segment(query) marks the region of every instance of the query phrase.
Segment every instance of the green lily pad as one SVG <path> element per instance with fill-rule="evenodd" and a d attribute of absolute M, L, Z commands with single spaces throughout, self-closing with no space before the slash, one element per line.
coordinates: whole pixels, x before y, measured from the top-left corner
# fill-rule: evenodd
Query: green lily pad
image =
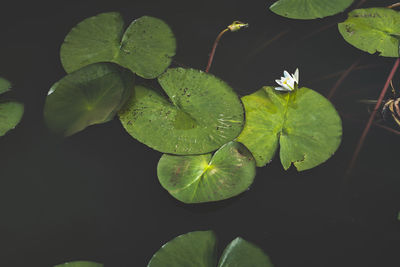
<path fill-rule="evenodd" d="M 272 159 L 280 144 L 280 156 L 281 162 L 285 170 L 289 168 L 293 162 L 298 171 L 300 171 L 312 168 L 326 161 L 337 149 L 341 141 L 342 129 L 341 120 L 337 112 L 331 103 L 324 97 L 318 93 L 310 89 L 304 87 L 297 90 L 292 93 L 282 93 L 277 91 L 272 87 L 264 87 L 258 91 L 242 98 L 246 112 L 246 123 L 243 131 L 237 140 L 245 145 L 252 153 L 258 166 L 264 166 Z"/>
<path fill-rule="evenodd" d="M 342 12 L 354 2 L 354 0 L 279 0 L 270 6 L 270 10 L 275 13 L 281 16 L 294 19 L 312 19 L 321 18 L 333 15 Z"/>
<path fill-rule="evenodd" d="M 0 78 L 0 94 L 2 94 L 10 90 L 11 88 L 11 83 L 7 80 L 1 77 Z"/>
<path fill-rule="evenodd" d="M 86 261 L 72 261 L 74 262 L 71 262 L 60 264 L 53 267 L 102 267 L 105 265 L 98 263 Z"/>
<path fill-rule="evenodd" d="M 268 256 L 258 247 L 247 241 L 239 237 L 231 242 L 225 249 L 221 257 L 219 262 L 218 267 L 241 267 L 245 266 L 252 267 L 274 267 L 270 260 Z"/>
<path fill-rule="evenodd" d="M 231 87 L 211 74 L 192 69 L 175 68 L 168 70 L 157 79 L 168 97 L 168 99 L 155 91 L 142 86 L 135 86 L 135 93 L 118 115 L 128 133 L 141 142 L 156 150 L 166 153 L 184 155 L 208 153 L 217 149 L 226 143 L 236 138 L 242 130 L 244 122 L 244 111 L 240 100 Z"/>
<path fill-rule="evenodd" d="M 1 136 L 5 135 L 8 131 L 14 128 L 20 121 L 23 115 L 24 111 L 24 105 L 20 103 L 16 102 L 10 102 L 12 101 L 8 102 L 4 102 L 0 103 L 0 136 Z"/>
<path fill-rule="evenodd" d="M 154 254 L 147 267 L 213 267 L 217 266 L 216 251 L 216 237 L 212 231 L 196 231 L 179 236 L 162 246 L 160 250 Z M 261 249 L 241 238 L 237 238 L 231 242 L 225 250 L 217 267 L 273 267 L 267 255 Z"/>
<path fill-rule="evenodd" d="M 379 52 L 380 56 L 389 57 L 399 57 L 400 20 L 400 13 L 394 10 L 387 8 L 370 8 L 366 9 L 357 9 L 350 12 L 346 21 L 338 24 L 339 31 L 345 40 L 352 45 L 361 50 L 372 54 Z"/>
<path fill-rule="evenodd" d="M 255 162 L 253 157 L 246 147 L 239 143 L 235 142 L 231 142 L 221 147 L 214 155 L 208 154 L 189 156 L 180 156 L 164 154 L 159 161 L 157 171 L 159 180 L 161 184 L 172 196 L 181 201 L 187 203 L 196 203 L 217 201 L 233 197 L 247 190 L 253 182 L 256 172 Z"/>
<path fill-rule="evenodd" d="M 211 231 L 195 231 L 176 237 L 161 247 L 160 250 L 155 253 L 146 267 L 215 267 L 217 262 L 216 253 L 216 239 L 215 234 Z"/>
<path fill-rule="evenodd" d="M 141 77 L 149 79 L 159 76 L 170 64 L 176 50 L 176 40 L 171 30 L 167 24 L 161 20 L 153 17 L 144 16 L 132 22 L 124 34 L 124 24 L 122 16 L 118 13 L 113 12 L 109 13 L 104 13 L 86 19 L 81 22 L 69 32 L 65 39 L 60 52 L 61 60 L 65 70 L 69 73 L 90 64 L 100 62 L 113 62 L 129 69 Z"/>
<path fill-rule="evenodd" d="M 47 126 L 53 131 L 64 136 L 68 136 L 78 132 L 91 125 L 107 122 L 112 119 L 129 97 L 132 91 L 133 85 L 133 75 L 129 72 L 112 63 L 97 63 L 85 67 L 75 72 L 69 74 L 53 85 L 46 99 L 44 110 L 44 116 Z"/>

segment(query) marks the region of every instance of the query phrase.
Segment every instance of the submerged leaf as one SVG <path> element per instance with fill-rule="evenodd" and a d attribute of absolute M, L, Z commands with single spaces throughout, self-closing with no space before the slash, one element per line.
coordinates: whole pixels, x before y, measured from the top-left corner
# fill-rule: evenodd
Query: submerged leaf
<path fill-rule="evenodd" d="M 10 90 L 11 88 L 11 83 L 7 80 L 1 77 L 0 78 L 0 94 L 2 94 Z"/>
<path fill-rule="evenodd" d="M 217 266 L 216 249 L 216 237 L 212 231 L 194 231 L 177 237 L 162 246 L 159 251 L 154 254 L 147 267 L 213 267 Z M 217 267 L 273 267 L 267 255 L 259 248 L 241 238 L 236 238 L 226 247 Z"/>
<path fill-rule="evenodd" d="M 218 267 L 241 267 L 245 266 L 250 267 L 274 267 L 270 260 L 268 256 L 258 247 L 247 241 L 239 237 L 231 242 L 225 249 L 221 257 L 219 262 Z"/>
<path fill-rule="evenodd" d="M 102 267 L 105 265 L 98 263 L 86 261 L 72 261 L 74 262 L 71 262 L 60 264 L 53 267 Z"/>
<path fill-rule="evenodd" d="M 217 262 L 216 255 L 216 239 L 215 234 L 211 231 L 196 231 L 195 232 L 191 232 L 179 236 L 173 239 L 161 247 L 153 256 L 147 266 L 150 267 L 215 267 Z"/>
<path fill-rule="evenodd" d="M 243 143 L 252 153 L 256 160 L 258 166 L 264 166 L 271 160 L 280 145 L 280 159 L 285 170 L 289 168 L 292 162 L 299 171 L 312 168 L 326 161 L 336 150 L 340 144 L 342 132 L 341 120 L 332 104 L 325 98 L 313 90 L 303 87 L 292 93 L 282 93 L 278 92 L 271 87 L 264 87 L 258 91 L 242 98 L 246 112 L 246 121 L 244 129 L 240 136 L 238 137 L 238 141 Z"/>
<path fill-rule="evenodd" d="M 129 69 L 133 72 L 142 77 L 148 79 L 157 77 L 170 65 L 172 58 L 175 54 L 176 46 L 176 40 L 171 30 L 167 24 L 161 20 L 156 18 L 145 16 L 133 21 L 124 34 L 124 24 L 123 19 L 119 13 L 112 12 L 110 13 L 103 13 L 96 16 L 85 19 L 72 29 L 66 37 L 60 52 L 62 64 L 67 72 L 71 72 L 90 64 L 100 62 L 113 62 Z"/>
<path fill-rule="evenodd" d="M 235 142 L 230 142 L 219 149 L 214 155 L 210 154 L 187 156 L 180 156 L 164 154 L 160 159 L 157 170 L 159 180 L 161 184 L 172 196 L 181 201 L 187 203 L 196 203 L 217 201 L 233 197 L 247 190 L 252 183 L 254 179 L 256 171 L 254 158 L 248 150 L 242 144 Z"/>
<path fill-rule="evenodd" d="M 339 31 L 345 40 L 352 45 L 359 49 L 367 52 L 371 54 L 378 52 L 381 56 L 388 57 L 399 57 L 400 23 L 400 13 L 394 10 L 387 8 L 369 8 L 367 9 L 357 9 L 350 12 L 346 21 L 338 24 Z"/>
<path fill-rule="evenodd" d="M 8 131 L 14 128 L 20 121 L 24 112 L 24 105 L 20 103 L 16 102 L 10 102 L 12 101 L 8 102 L 0 102 L 0 136 L 1 136 L 5 135 Z"/>
<path fill-rule="evenodd" d="M 53 85 L 46 99 L 44 110 L 44 115 L 46 123 L 50 129 L 57 133 L 68 136 L 80 131 L 91 125 L 107 122 L 112 119 L 129 97 L 133 87 L 133 75 L 129 72 L 112 63 L 97 63 L 85 67 L 75 72 L 69 74 Z"/>
<path fill-rule="evenodd" d="M 310 19 L 321 18 L 333 15 L 343 11 L 352 4 L 354 0 L 279 0 L 270 6 L 270 10 L 279 15 L 282 16 L 294 19 Z"/>
<path fill-rule="evenodd" d="M 244 110 L 240 100 L 231 87 L 213 75 L 192 69 L 174 68 L 166 71 L 158 80 L 168 97 L 168 99 L 153 90 L 140 86 L 135 86 L 135 93 L 118 115 L 128 133 L 141 142 L 161 152 L 183 155 L 200 154 L 211 152 L 237 137 L 243 128 Z"/>

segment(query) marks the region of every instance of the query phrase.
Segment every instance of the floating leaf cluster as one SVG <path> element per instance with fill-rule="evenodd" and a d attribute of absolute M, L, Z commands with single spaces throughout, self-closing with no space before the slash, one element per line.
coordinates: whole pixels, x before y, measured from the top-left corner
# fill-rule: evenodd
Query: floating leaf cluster
<path fill-rule="evenodd" d="M 346 41 L 355 47 L 363 51 L 373 54 L 377 53 L 381 56 L 388 57 L 399 57 L 400 33 L 400 13 L 388 7 L 384 8 L 376 8 L 356 9 L 348 13 L 348 17 L 344 22 L 338 23 L 338 28 L 340 33 Z M 271 11 L 281 16 L 294 19 L 314 19 L 334 15 L 343 11 L 352 4 L 355 0 L 278 0 L 269 7 Z"/>
<path fill-rule="evenodd" d="M 257 166 L 263 166 L 270 161 L 280 145 L 280 156 L 284 168 L 288 169 L 293 162 L 299 171 L 313 168 L 328 159 L 339 146 L 341 135 L 341 121 L 332 105 L 324 97 L 308 88 L 296 89 L 292 92 L 279 92 L 267 87 L 241 99 L 227 83 L 211 74 L 190 68 L 168 68 L 176 48 L 176 41 L 170 28 L 161 20 L 150 17 L 143 17 L 136 20 L 124 31 L 122 17 L 117 13 L 105 13 L 84 20 L 71 30 L 65 39 L 60 52 L 63 66 L 68 74 L 51 88 L 47 97 L 44 111 L 45 121 L 50 129 L 64 136 L 70 136 L 91 125 L 110 121 L 117 113 L 125 130 L 135 139 L 164 154 L 159 161 L 157 171 L 160 183 L 174 198 L 186 203 L 197 203 L 223 200 L 237 195 L 247 190 L 254 181 Z M 140 84 L 134 84 L 135 74 L 143 78 L 156 78 L 163 91 Z"/>
<path fill-rule="evenodd" d="M 235 239 L 226 247 L 218 262 L 217 253 L 217 240 L 215 234 L 211 231 L 196 231 L 178 236 L 161 247 L 153 256 L 147 266 L 150 267 L 196 267 L 200 266 L 207 267 L 226 267 L 243 266 L 266 267 L 273 267 L 269 258 L 261 249 L 249 242 L 239 237 Z"/>
<path fill-rule="evenodd" d="M 20 122 L 24 112 L 24 104 L 10 100 L 9 100 L 3 95 L 11 90 L 11 83 L 5 79 L 0 77 L 0 136 L 5 135 L 9 130 L 14 129 L 16 125 Z"/>
<path fill-rule="evenodd" d="M 264 267 L 274 267 L 269 258 L 260 248 L 249 242 L 239 237 L 233 240 L 224 250 L 218 262 L 217 255 L 217 239 L 213 231 L 194 231 L 176 237 L 162 246 L 152 257 L 147 266 L 148 267 L 236 267 L 241 266 Z M 103 267 L 103 264 L 86 261 L 75 261 L 53 266 L 56 267 Z"/>

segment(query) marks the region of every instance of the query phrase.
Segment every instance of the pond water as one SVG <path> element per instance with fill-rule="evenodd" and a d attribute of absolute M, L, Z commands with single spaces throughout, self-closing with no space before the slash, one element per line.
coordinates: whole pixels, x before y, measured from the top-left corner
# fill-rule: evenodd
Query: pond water
<path fill-rule="evenodd" d="M 377 127 L 371 129 L 352 174 L 347 180 L 343 177 L 372 107 L 358 101 L 377 98 L 394 62 L 394 58 L 383 58 L 360 51 L 346 43 L 339 34 L 336 23 L 347 17 L 343 14 L 321 20 L 304 21 L 284 19 L 266 9 L 273 1 L 243 1 L 237 0 L 201 1 L 119 0 L 109 1 L 87 0 L 75 1 L 31 2 L 15 1 L 2 4 L 0 20 L 0 74 L 14 83 L 14 91 L 11 96 L 25 103 L 25 114 L 19 126 L 0 139 L 0 257 L 2 266 L 49 266 L 71 260 L 84 259 L 102 262 L 107 266 L 144 266 L 161 245 L 180 234 L 196 230 L 214 230 L 219 238 L 220 250 L 235 237 L 240 236 L 260 246 L 271 258 L 276 267 L 321 266 L 400 266 L 400 223 L 397 219 L 400 203 L 399 150 L 400 136 Z M 62 141 L 45 129 L 42 113 L 45 98 L 51 85 L 65 75 L 59 59 L 59 48 L 69 30 L 85 18 L 107 11 L 119 11 L 127 22 L 144 15 L 159 17 L 168 23 L 176 34 L 178 49 L 174 64 L 205 69 L 212 44 L 217 34 L 234 20 L 249 22 L 250 28 L 236 33 L 227 33 L 221 40 L 210 72 L 226 81 L 242 96 L 251 93 L 266 85 L 273 85 L 284 69 L 293 72 L 297 66 L 300 70 L 300 84 L 327 95 L 344 71 L 359 59 L 358 67 L 340 84 L 332 100 L 342 117 L 344 130 L 342 144 L 334 156 L 319 167 L 299 173 L 293 168 L 285 172 L 277 158 L 264 168 L 258 168 L 256 179 L 250 190 L 230 200 L 203 205 L 185 205 L 172 198 L 158 183 L 156 167 L 161 154 L 132 139 L 116 119 L 108 123 L 91 127 Z M 386 6 L 394 2 L 366 0 L 361 7 Z M 400 82 L 398 74 L 393 85 L 400 91 Z"/>

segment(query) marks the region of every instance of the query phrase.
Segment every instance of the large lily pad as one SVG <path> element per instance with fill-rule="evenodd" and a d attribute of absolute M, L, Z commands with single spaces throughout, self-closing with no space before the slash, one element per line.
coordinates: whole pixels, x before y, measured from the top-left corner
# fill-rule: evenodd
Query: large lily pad
<path fill-rule="evenodd" d="M 210 154 L 187 156 L 180 156 L 164 154 L 159 161 L 157 172 L 160 183 L 172 196 L 181 201 L 187 203 L 196 203 L 217 201 L 233 197 L 248 189 L 254 179 L 256 171 L 255 162 L 253 157 L 246 147 L 239 143 L 235 142 L 230 142 L 219 149 L 214 155 Z"/>
<path fill-rule="evenodd" d="M 225 249 L 221 257 L 219 262 L 218 267 L 241 267 L 245 266 L 250 267 L 274 267 L 270 260 L 268 256 L 258 247 L 251 243 L 239 237 L 231 242 Z"/>
<path fill-rule="evenodd" d="M 85 67 L 75 72 L 69 74 L 53 85 L 46 99 L 44 110 L 44 115 L 46 123 L 50 129 L 57 133 L 67 136 L 71 135 L 82 130 L 88 126 L 106 122 L 113 118 L 128 98 L 133 88 L 133 74 L 112 63 L 97 63 Z"/>
<path fill-rule="evenodd" d="M 196 231 L 179 236 L 162 246 L 159 251 L 154 254 L 147 267 L 213 267 L 217 266 L 216 253 L 216 237 L 212 231 Z M 241 238 L 237 238 L 228 245 L 223 254 L 217 267 L 273 267 L 267 255 L 259 248 Z"/>
<path fill-rule="evenodd" d="M 60 264 L 53 267 L 102 267 L 105 265 L 98 263 L 86 261 L 72 261 L 74 262 L 71 262 Z"/>
<path fill-rule="evenodd" d="M 343 11 L 352 4 L 354 0 L 279 0 L 270 6 L 270 10 L 279 15 L 282 16 L 294 19 L 310 19 L 321 18 L 333 15 Z"/>
<path fill-rule="evenodd" d="M 66 37 L 60 51 L 61 59 L 64 68 L 68 73 L 90 64 L 100 62 L 113 62 L 123 66 L 129 69 L 141 77 L 150 79 L 158 76 L 170 65 L 172 58 L 175 54 L 176 46 L 176 41 L 172 32 L 168 25 L 161 20 L 153 17 L 144 16 L 132 22 L 124 34 L 124 24 L 123 19 L 119 13 L 112 12 L 110 13 L 103 13 L 96 16 L 85 19 L 70 31 Z"/>
<path fill-rule="evenodd" d="M 338 24 L 339 30 L 344 39 L 352 45 L 359 49 L 367 52 L 371 54 L 378 52 L 381 56 L 388 57 L 399 57 L 400 20 L 400 13 L 394 10 L 387 8 L 369 8 L 367 9 L 357 9 L 350 12 L 346 21 Z"/>
<path fill-rule="evenodd" d="M 211 231 L 195 231 L 177 237 L 167 243 L 160 248 L 160 250 L 155 253 L 148 264 L 148 267 L 215 267 L 217 262 L 216 253 L 216 239 L 215 234 Z"/>
<path fill-rule="evenodd" d="M 1 136 L 5 135 L 8 131 L 14 128 L 20 121 L 24 112 L 24 105 L 20 103 L 16 102 L 8 101 L 10 102 L 1 102 L 0 105 L 0 136 Z"/>
<path fill-rule="evenodd" d="M 168 97 L 168 99 L 155 91 L 142 86 L 135 86 L 135 93 L 119 114 L 123 126 L 133 137 L 152 148 L 162 152 L 182 155 L 199 154 L 207 153 L 216 150 L 224 144 L 236 138 L 242 130 L 244 121 L 244 111 L 240 100 L 234 91 L 226 83 L 212 75 L 204 72 L 192 69 L 175 68 L 167 70 L 158 80 Z"/>
<path fill-rule="evenodd" d="M 11 88 L 11 83 L 7 80 L 1 77 L 0 78 L 0 94 L 2 94 L 10 90 Z"/>
<path fill-rule="evenodd" d="M 285 170 L 289 168 L 292 162 L 299 171 L 312 168 L 326 161 L 337 149 L 341 141 L 342 129 L 341 124 L 341 120 L 332 104 L 324 97 L 318 93 L 308 88 L 301 88 L 291 93 L 282 93 L 277 91 L 272 87 L 264 87 L 258 91 L 242 98 L 246 112 L 246 123 L 243 131 L 237 140 L 243 143 L 252 153 L 256 160 L 258 166 L 264 166 L 271 160 L 280 145 L 280 156 L 281 162 Z"/>

